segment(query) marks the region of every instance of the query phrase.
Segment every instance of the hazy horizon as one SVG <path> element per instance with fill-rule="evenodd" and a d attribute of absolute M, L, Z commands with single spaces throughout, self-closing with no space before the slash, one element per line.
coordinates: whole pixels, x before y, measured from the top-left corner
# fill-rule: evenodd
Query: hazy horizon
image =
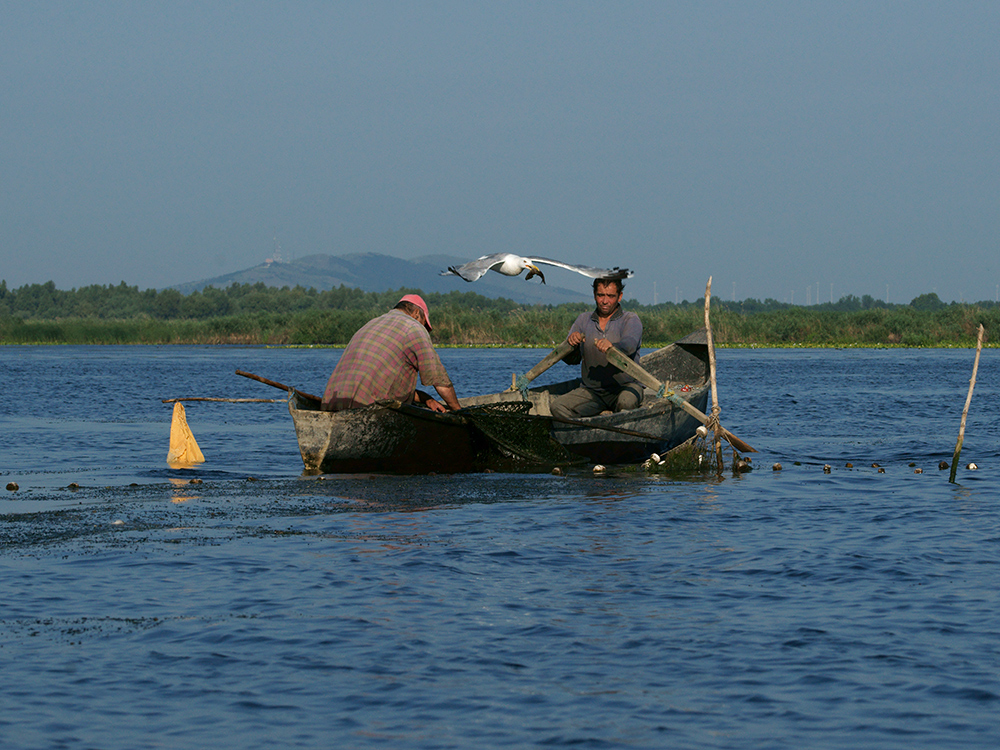
<path fill-rule="evenodd" d="M 713 280 L 712 299 L 737 302 L 745 302 L 749 301 L 766 302 L 772 301 L 801 306 L 811 306 L 835 303 L 851 298 L 861 299 L 870 298 L 878 302 L 885 302 L 889 304 L 908 304 L 925 295 L 938 294 L 934 289 L 919 293 L 909 300 L 897 302 L 868 293 L 860 294 L 848 291 L 831 299 L 816 298 L 808 295 L 806 299 L 795 300 L 794 295 L 781 299 L 774 297 L 728 297 L 716 287 Z M 188 280 L 165 287 L 141 287 L 123 280 L 116 282 L 73 285 L 65 287 L 56 285 L 56 290 L 71 291 L 93 285 L 107 287 L 112 287 L 124 283 L 130 287 L 139 288 L 143 291 L 150 288 L 160 291 L 170 288 L 182 288 L 195 283 L 209 282 L 206 286 L 214 286 L 213 281 L 243 272 L 251 271 L 259 266 L 272 264 L 276 259 L 269 258 L 260 264 L 219 276 Z M 665 299 L 661 294 L 657 300 L 643 300 L 632 294 L 627 286 L 624 296 L 625 302 L 634 301 L 644 305 L 666 303 L 690 303 L 704 299 L 706 289 L 702 289 L 696 296 L 673 299 Z M 452 290 L 461 292 L 472 291 L 488 297 L 496 297 L 496 287 L 487 290 L 484 285 L 468 286 L 463 285 Z M 943 303 L 948 304 L 953 302 L 973 304 L 985 302 L 1000 302 L 1000 299 L 970 299 L 948 300 L 939 297 Z M 50 282 L 55 283 L 51 278 L 38 282 L 29 282 L 15 287 L 7 283 L 5 279 L 0 278 L 0 283 L 7 284 L 7 288 L 12 291 L 25 286 L 42 285 Z M 278 263 L 291 264 L 305 259 L 277 259 Z M 566 299 L 553 299 L 549 304 L 557 305 L 565 303 Z M 511 296 L 516 298 L 517 286 L 511 288 Z M 277 288 L 290 284 L 267 284 Z M 379 291 L 391 291 L 399 286 L 393 286 Z M 424 258 L 408 259 L 412 262 L 420 262 Z M 309 283 L 304 281 L 301 286 L 309 289 Z M 538 300 L 525 302 L 525 304 L 536 304 Z M 566 290 L 568 286 L 560 286 L 556 289 Z M 225 288 L 229 284 L 224 284 L 215 288 Z M 182 294 L 187 294 L 191 292 L 182 289 Z M 346 286 L 359 286 L 345 282 Z M 420 288 L 421 284 L 408 285 Z M 534 281 L 535 286 L 540 286 L 540 282 Z M 235 283 L 256 283 L 254 282 L 231 282 Z M 524 281 L 523 275 L 517 279 Z M 497 278 L 507 280 L 498 275 Z M 516 279 L 508 282 L 515 283 Z"/>
<path fill-rule="evenodd" d="M 817 303 L 852 294 L 903 303 L 931 291 L 947 302 L 1000 298 L 1000 233 L 999 56 L 1000 4 L 983 1 L 807 4 L 792 2 L 469 3 L 449 2 L 285 3 L 110 2 L 83 4 L 62 1 L 5 4 L 0 46 L 1 111 L 0 276 L 11 288 L 52 280 L 60 288 L 116 284 L 161 288 L 247 269 L 280 252 L 282 259 L 369 252 L 409 259 L 438 253 L 466 258 L 505 251 L 636 270 L 627 293 L 644 303 L 698 299 L 712 275 L 714 297 Z"/>

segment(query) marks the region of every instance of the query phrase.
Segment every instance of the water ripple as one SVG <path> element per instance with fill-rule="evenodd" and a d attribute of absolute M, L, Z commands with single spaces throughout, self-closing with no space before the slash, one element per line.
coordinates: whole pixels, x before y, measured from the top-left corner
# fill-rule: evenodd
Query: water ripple
<path fill-rule="evenodd" d="M 6 405 L 5 471 L 24 488 L 0 500 L 0 652 L 5 656 L 0 702 L 0 734 L 5 747 L 200 748 L 211 744 L 244 747 L 489 747 L 910 748 L 993 747 L 1000 737 L 992 712 L 1000 692 L 998 453 L 1000 427 L 984 414 L 973 414 L 965 448 L 982 466 L 950 485 L 936 462 L 951 459 L 956 424 L 939 406 L 941 389 L 961 390 L 966 352 L 723 352 L 724 418 L 759 448 L 753 472 L 737 478 L 680 481 L 634 473 L 447 477 L 301 477 L 285 413 L 192 409 L 188 416 L 216 463 L 194 473 L 166 470 L 163 405 L 122 400 L 109 411 L 84 399 L 62 434 L 68 446 L 61 464 L 37 459 L 57 425 Z M 321 352 L 196 349 L 156 353 L 102 349 L 100 367 L 83 367 L 82 388 L 115 367 L 131 394 L 168 386 L 180 356 L 209 392 L 222 365 L 265 372 L 316 373 Z M 31 351 L 68 377 L 86 350 Z M 985 358 L 979 374 L 984 394 L 996 393 L 995 362 Z M 495 371 L 495 353 L 471 352 L 485 378 Z M 49 388 L 22 367 L 17 392 Z M 115 455 L 99 461 L 102 436 Z M 463 353 L 448 352 L 460 370 Z"/>

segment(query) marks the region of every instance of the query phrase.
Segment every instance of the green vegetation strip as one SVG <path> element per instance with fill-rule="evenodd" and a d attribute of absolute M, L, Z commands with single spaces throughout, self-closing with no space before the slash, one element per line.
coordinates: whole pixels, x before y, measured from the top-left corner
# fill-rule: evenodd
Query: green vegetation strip
<path fill-rule="evenodd" d="M 421 291 L 409 288 L 373 294 L 345 287 L 322 292 L 312 289 L 235 284 L 225 290 L 210 288 L 184 296 L 175 290 L 140 290 L 124 285 L 59 291 L 51 282 L 10 290 L 0 281 L 0 344 L 229 344 L 285 346 L 344 346 L 361 324 L 391 308 L 402 294 Z M 989 332 L 1000 325 L 1000 305 L 990 302 L 945 304 L 931 293 L 917 298 L 907 305 L 884 304 L 867 296 L 842 298 L 838 303 L 803 307 L 770 300 L 713 301 L 712 320 L 715 343 L 720 347 L 974 347 L 980 323 Z M 434 340 L 438 346 L 469 347 L 496 346 L 553 347 L 563 340 L 573 319 L 590 305 L 576 304 L 523 306 L 506 299 L 490 299 L 468 291 L 424 295 L 433 310 Z M 625 303 L 643 318 L 645 347 L 655 347 L 672 342 L 703 325 L 704 300 L 651 306 Z"/>

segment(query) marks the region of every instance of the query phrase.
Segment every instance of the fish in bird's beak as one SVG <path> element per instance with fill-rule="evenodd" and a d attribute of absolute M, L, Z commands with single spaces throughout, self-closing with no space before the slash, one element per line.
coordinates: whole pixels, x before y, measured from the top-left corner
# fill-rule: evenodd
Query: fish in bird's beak
<path fill-rule="evenodd" d="M 537 266 L 532 264 L 526 264 L 525 268 L 529 269 L 527 274 L 524 280 L 529 280 L 536 275 L 540 277 L 542 283 L 545 284 L 545 279 L 543 273 L 539 270 Z"/>

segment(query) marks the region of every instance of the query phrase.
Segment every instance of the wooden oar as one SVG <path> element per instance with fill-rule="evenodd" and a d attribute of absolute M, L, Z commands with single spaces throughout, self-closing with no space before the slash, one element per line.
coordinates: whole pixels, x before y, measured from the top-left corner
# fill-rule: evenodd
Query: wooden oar
<path fill-rule="evenodd" d="M 652 389 L 658 390 L 663 387 L 663 383 L 642 367 L 613 347 L 606 352 L 608 361 L 632 377 L 641 384 Z M 664 397 L 687 412 L 706 425 L 712 422 L 710 418 L 687 401 L 667 390 Z M 724 428 L 720 427 L 720 432 L 734 447 L 744 452 L 758 452 L 754 448 Z"/>
<path fill-rule="evenodd" d="M 555 348 L 530 370 L 522 376 L 518 376 L 515 374 L 512 385 L 508 390 L 511 391 L 520 390 L 521 386 L 527 387 L 528 382 L 529 383 L 547 370 L 557 362 L 561 360 L 575 348 L 566 341 Z"/>
<path fill-rule="evenodd" d="M 316 396 L 299 390 L 281 383 L 244 371 L 237 369 L 236 374 L 271 386 L 280 389 L 291 392 L 293 391 L 300 396 L 313 401 L 320 402 L 323 400 Z"/>

